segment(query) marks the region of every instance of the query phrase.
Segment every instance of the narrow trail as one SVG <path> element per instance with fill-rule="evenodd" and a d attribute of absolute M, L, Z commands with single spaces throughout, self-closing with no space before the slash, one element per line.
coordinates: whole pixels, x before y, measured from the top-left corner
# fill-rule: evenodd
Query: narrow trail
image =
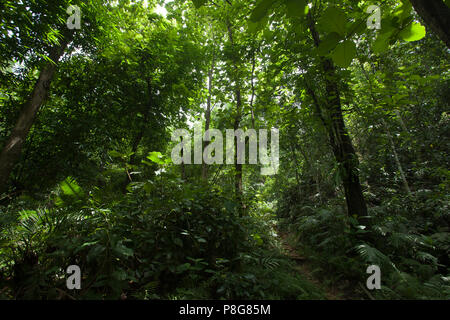
<path fill-rule="evenodd" d="M 288 238 L 288 234 L 280 231 L 277 231 L 279 236 L 283 253 L 290 259 L 295 262 L 294 269 L 300 274 L 307 280 L 318 288 L 319 288 L 324 292 L 326 299 L 331 300 L 340 300 L 353 299 L 348 294 L 343 292 L 335 287 L 330 287 L 323 284 L 315 277 L 311 271 L 312 267 L 308 260 L 308 258 L 300 255 L 296 249 L 289 244 Z"/>

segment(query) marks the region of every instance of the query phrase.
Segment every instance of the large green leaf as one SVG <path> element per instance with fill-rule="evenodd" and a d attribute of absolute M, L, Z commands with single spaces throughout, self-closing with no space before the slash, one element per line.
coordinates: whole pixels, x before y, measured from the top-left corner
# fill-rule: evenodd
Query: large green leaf
<path fill-rule="evenodd" d="M 403 2 L 402 6 L 397 9 L 393 14 L 393 16 L 398 18 L 400 21 L 401 22 L 406 20 L 411 14 L 412 9 L 412 5 L 410 1 L 403 1 Z"/>
<path fill-rule="evenodd" d="M 328 33 L 335 32 L 343 36 L 346 34 L 346 26 L 348 19 L 344 11 L 335 7 L 331 7 L 326 9 L 319 21 L 318 28 L 323 31 Z"/>
<path fill-rule="evenodd" d="M 361 35 L 362 34 L 367 30 L 367 27 L 366 20 L 361 18 L 360 19 L 356 19 L 354 22 L 350 23 L 349 24 L 347 27 L 347 37 L 350 37 L 354 35 L 355 34 Z"/>
<path fill-rule="evenodd" d="M 375 40 L 372 48 L 374 53 L 379 53 L 383 52 L 388 49 L 390 39 L 394 31 L 395 30 L 389 30 L 389 31 L 379 34 L 376 40 Z"/>
<path fill-rule="evenodd" d="M 337 45 L 335 49 L 332 54 L 332 58 L 336 65 L 337 65 L 344 68 L 349 66 L 351 63 L 356 54 L 356 46 L 354 42 L 349 40 L 347 40 Z"/>
<path fill-rule="evenodd" d="M 272 0 L 261 0 L 251 14 L 250 19 L 251 21 L 256 22 L 257 22 L 264 18 L 268 12 L 268 11 L 271 7 L 274 1 Z"/>
<path fill-rule="evenodd" d="M 157 163 L 158 164 L 163 164 L 166 162 L 163 159 L 163 155 L 159 152 L 152 152 L 146 157 L 153 162 Z"/>
<path fill-rule="evenodd" d="M 260 22 L 256 22 L 248 21 L 248 30 L 250 33 L 254 33 L 258 32 L 261 28 L 262 24 Z"/>
<path fill-rule="evenodd" d="M 330 51 L 334 49 L 342 38 L 338 33 L 334 32 L 333 32 L 329 34 L 321 41 L 321 42 L 318 48 L 318 53 L 319 55 L 323 56 L 327 55 Z"/>
<path fill-rule="evenodd" d="M 62 195 L 70 197 L 74 197 L 81 198 L 85 195 L 82 189 L 74 178 L 69 176 L 65 180 L 60 183 L 60 187 Z"/>
<path fill-rule="evenodd" d="M 403 40 L 408 41 L 417 41 L 425 37 L 426 33 L 425 27 L 420 24 L 415 22 L 411 24 L 400 32 L 399 35 Z"/>
<path fill-rule="evenodd" d="M 287 9 L 287 16 L 294 17 L 301 17 L 305 15 L 308 11 L 309 7 L 307 5 L 307 1 L 305 0 L 286 0 L 285 4 Z"/>

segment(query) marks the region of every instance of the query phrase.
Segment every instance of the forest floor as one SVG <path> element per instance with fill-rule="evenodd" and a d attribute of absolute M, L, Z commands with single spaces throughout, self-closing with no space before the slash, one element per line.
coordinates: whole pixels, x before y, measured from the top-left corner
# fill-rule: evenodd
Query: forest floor
<path fill-rule="evenodd" d="M 294 270 L 319 289 L 324 293 L 326 299 L 331 300 L 344 300 L 361 299 L 360 295 L 355 295 L 354 291 L 349 289 L 347 283 L 327 284 L 324 283 L 314 276 L 312 271 L 314 268 L 307 256 L 300 255 L 300 250 L 295 248 L 290 243 L 289 234 L 281 231 L 277 231 L 280 240 L 282 252 L 284 255 L 294 262 Z"/>

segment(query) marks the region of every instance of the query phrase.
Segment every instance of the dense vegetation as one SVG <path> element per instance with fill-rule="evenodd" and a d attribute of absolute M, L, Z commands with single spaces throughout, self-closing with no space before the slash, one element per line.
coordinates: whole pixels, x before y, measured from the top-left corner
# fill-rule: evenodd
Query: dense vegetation
<path fill-rule="evenodd" d="M 356 0 L 331 1 L 319 0 L 195 0 L 149 1 L 3 0 L 0 6 L 0 299 L 450 299 L 449 158 L 450 102 L 448 1 L 385 1 L 381 4 Z M 170 154 L 178 142 L 170 137 L 177 128 L 193 133 L 195 128 L 220 130 L 279 129 L 279 168 L 274 175 L 261 175 L 261 164 L 226 164 L 175 164 Z M 67 266 L 78 265 L 82 273 L 82 290 L 66 289 Z M 368 265 L 380 266 L 382 289 L 369 291 L 366 287 Z M 80 28 L 68 28 L 69 5 L 79 6 L 81 13 Z M 382 22 L 376 26 L 378 11 Z M 381 6 L 368 12 L 368 6 Z"/>

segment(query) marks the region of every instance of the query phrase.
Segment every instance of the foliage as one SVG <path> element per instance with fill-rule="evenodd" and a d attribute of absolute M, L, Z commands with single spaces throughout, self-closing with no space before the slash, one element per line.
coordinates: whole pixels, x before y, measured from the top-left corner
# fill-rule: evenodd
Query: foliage
<path fill-rule="evenodd" d="M 3 147 L 14 132 L 24 133 L 22 147 L 0 195 L 0 299 L 329 299 L 328 288 L 338 288 L 343 298 L 372 299 L 449 299 L 450 232 L 449 225 L 449 51 L 408 0 L 381 2 L 381 29 L 367 28 L 369 1 L 240 0 L 106 1 L 5 1 L 0 6 L 0 170 L 10 149 Z M 177 142 L 170 139 L 176 128 L 193 133 L 194 127 L 220 129 L 280 129 L 280 169 L 274 176 L 261 176 L 261 163 L 237 165 L 174 164 L 170 154 Z M 382 289 L 366 293 L 367 266 L 374 264 L 382 269 Z M 79 265 L 82 271 L 82 290 L 67 291 L 66 282 L 68 265 Z M 68 5 L 79 5 L 82 12 L 81 29 L 69 31 L 66 27 Z M 32 115 L 23 113 L 32 93 L 43 86 L 45 98 Z M 38 79 L 51 66 L 56 70 L 52 79 L 41 84 Z M 28 133 L 17 120 L 26 115 L 33 124 Z M 60 61 L 50 61 L 54 50 L 64 50 Z M 288 238 L 295 257 L 285 251 Z M 296 262 L 295 253 L 305 259 Z"/>

